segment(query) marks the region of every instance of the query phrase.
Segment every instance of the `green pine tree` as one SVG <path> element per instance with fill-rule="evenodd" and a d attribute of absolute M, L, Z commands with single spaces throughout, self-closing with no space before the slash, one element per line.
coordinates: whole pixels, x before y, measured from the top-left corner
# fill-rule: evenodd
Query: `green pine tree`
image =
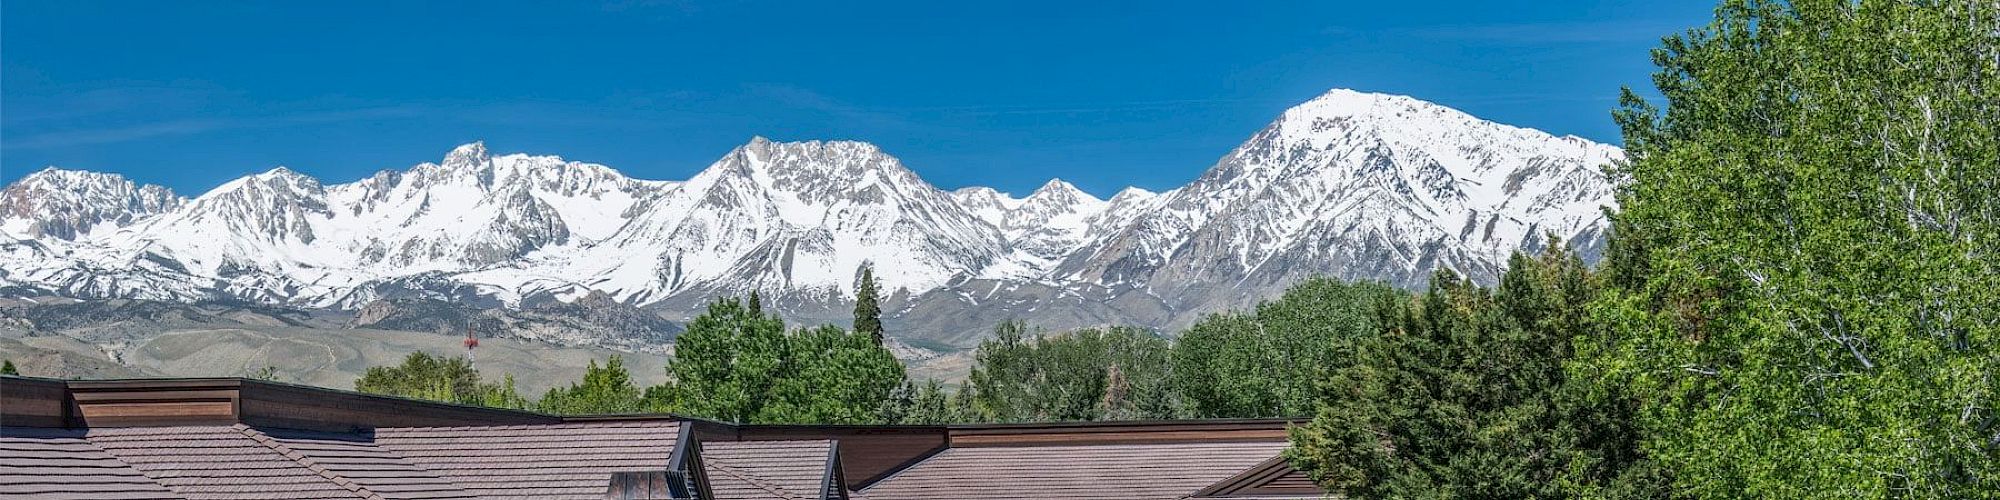
<path fill-rule="evenodd" d="M 1571 380 L 1565 364 L 1573 359 L 1572 340 L 1595 332 L 1586 307 L 1596 292 L 1595 281 L 1581 261 L 1554 241 L 1539 259 L 1515 255 L 1496 290 L 1483 289 L 1445 270 L 1438 273 L 1421 299 L 1378 311 L 1378 332 L 1354 339 L 1355 361 L 1330 372 L 1323 382 L 1322 407 L 1312 422 L 1295 429 L 1290 459 L 1322 485 L 1352 498 L 1658 498 L 1671 496 L 1654 465 L 1639 453 L 1630 400 L 1607 396 L 1588 380 Z"/>
<path fill-rule="evenodd" d="M 0 361 L 0 375 L 19 375 L 19 374 L 14 364 L 10 359 L 8 360 Z"/>
<path fill-rule="evenodd" d="M 862 267 L 862 275 L 856 293 L 856 302 L 853 318 L 853 330 L 870 337 L 878 346 L 884 343 L 884 333 L 878 295 L 878 285 L 873 272 L 873 265 Z"/>
<path fill-rule="evenodd" d="M 900 423 L 914 425 L 935 425 L 962 422 L 963 418 L 955 414 L 955 410 L 941 382 L 936 379 L 928 379 L 922 384 L 918 385 L 912 398 L 910 410 L 904 414 Z"/>
<path fill-rule="evenodd" d="M 974 386 L 967 382 L 959 386 L 949 397 L 949 408 L 944 414 L 943 423 L 968 423 L 991 422 L 998 421 L 980 408 L 979 399 Z"/>

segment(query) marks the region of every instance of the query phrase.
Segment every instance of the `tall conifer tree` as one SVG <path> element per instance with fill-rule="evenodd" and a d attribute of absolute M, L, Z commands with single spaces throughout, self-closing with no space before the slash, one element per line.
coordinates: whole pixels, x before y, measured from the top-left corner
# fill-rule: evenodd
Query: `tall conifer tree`
<path fill-rule="evenodd" d="M 884 333 L 882 324 L 877 285 L 871 265 L 863 267 L 861 280 L 856 293 L 856 303 L 854 311 L 853 330 L 858 333 L 869 335 L 878 346 L 884 343 Z"/>

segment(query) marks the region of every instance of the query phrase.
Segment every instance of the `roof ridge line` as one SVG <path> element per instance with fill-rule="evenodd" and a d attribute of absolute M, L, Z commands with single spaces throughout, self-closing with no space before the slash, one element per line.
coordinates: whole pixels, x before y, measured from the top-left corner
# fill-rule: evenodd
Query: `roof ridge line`
<path fill-rule="evenodd" d="M 312 458 L 289 447 L 259 430 L 244 424 L 239 423 L 232 426 L 242 434 L 263 446 L 279 453 L 286 458 L 305 467 L 309 470 L 339 486 L 368 500 L 387 500 L 385 497 L 352 480 L 321 466 Z"/>
<path fill-rule="evenodd" d="M 715 467 L 723 472 L 774 494 L 780 495 L 786 500 L 805 500 L 800 497 L 784 489 L 768 483 L 744 472 L 735 467 L 715 462 L 712 457 L 703 457 L 703 465 Z"/>

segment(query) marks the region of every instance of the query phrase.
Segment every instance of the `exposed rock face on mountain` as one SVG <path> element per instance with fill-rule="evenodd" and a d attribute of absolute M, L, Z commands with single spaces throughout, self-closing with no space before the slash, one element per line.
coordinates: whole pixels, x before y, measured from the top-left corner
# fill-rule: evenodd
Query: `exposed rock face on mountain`
<path fill-rule="evenodd" d="M 139 186 L 116 174 L 60 170 L 48 168 L 21 179 L 0 192 L 0 230 L 23 237 L 74 240 L 100 228 L 114 229 L 127 226 L 135 220 L 177 209 L 185 202 L 170 190 L 159 186 Z"/>
<path fill-rule="evenodd" d="M 1086 241 L 1093 226 L 1093 217 L 1105 211 L 1111 205 L 1057 178 L 1048 182 L 1025 198 L 1016 199 L 992 189 L 981 187 L 964 188 L 953 193 L 961 204 L 973 210 L 982 220 L 999 229 L 1012 245 L 1012 253 L 1003 265 L 990 267 L 981 273 L 1004 276 L 1039 274 L 1048 270 L 1052 264 L 1071 254 Z"/>
<path fill-rule="evenodd" d="M 1021 199 L 989 188 L 937 189 L 874 145 L 856 142 L 777 142 L 754 138 L 685 182 L 637 180 L 606 167 L 548 156 L 492 155 L 482 143 L 459 146 L 442 160 L 333 185 L 281 168 L 233 181 L 191 200 L 112 175 L 50 169 L 30 175 L 0 193 L 0 292 L 78 297 L 259 303 L 298 308 L 359 311 L 369 325 L 457 331 L 468 321 L 560 322 L 549 315 L 582 314 L 590 325 L 627 325 L 653 334 L 594 337 L 571 326 L 514 327 L 521 336 L 564 343 L 656 351 L 672 334 L 654 321 L 691 316 L 713 297 L 762 291 L 770 308 L 802 322 L 845 321 L 860 268 L 871 264 L 884 287 L 891 331 L 919 345 L 969 345 L 1001 319 L 1022 318 L 1053 328 L 1110 323 L 1176 328 L 1209 311 L 1252 304 L 1307 276 L 1326 275 L 1420 287 L 1434 268 L 1447 267 L 1490 283 L 1513 251 L 1538 251 L 1552 234 L 1594 256 L 1602 239 L 1601 207 L 1613 202 L 1600 168 L 1622 154 L 1611 146 L 1483 121 L 1452 109 L 1406 97 L 1336 90 L 1289 110 L 1188 185 L 1158 194 L 1132 187 L 1104 200 L 1056 179 Z"/>

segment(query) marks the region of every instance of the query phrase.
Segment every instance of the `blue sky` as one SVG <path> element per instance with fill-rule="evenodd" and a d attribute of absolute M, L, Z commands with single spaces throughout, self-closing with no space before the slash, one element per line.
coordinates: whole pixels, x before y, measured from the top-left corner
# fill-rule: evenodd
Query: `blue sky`
<path fill-rule="evenodd" d="M 1616 143 L 1619 136 L 1609 117 L 1619 86 L 1649 89 L 1649 51 L 1661 37 L 1706 22 L 1713 4 L 1704 0 L 1303 2 L 702 2 L 619 0 L 606 2 L 113 2 L 10 0 L 0 4 L 0 184 L 48 165 L 116 172 L 193 196 L 236 176 L 284 165 L 334 183 L 441 158 L 452 145 L 483 139 L 493 151 L 540 153 L 611 165 L 637 178 L 684 179 L 755 134 L 779 140 L 848 139 L 875 142 L 943 189 L 982 184 L 1023 195 L 1053 176 L 1105 197 L 1126 185 L 1166 190 L 1188 181 L 1287 107 L 1337 87 L 1413 95 L 1497 121 Z"/>

